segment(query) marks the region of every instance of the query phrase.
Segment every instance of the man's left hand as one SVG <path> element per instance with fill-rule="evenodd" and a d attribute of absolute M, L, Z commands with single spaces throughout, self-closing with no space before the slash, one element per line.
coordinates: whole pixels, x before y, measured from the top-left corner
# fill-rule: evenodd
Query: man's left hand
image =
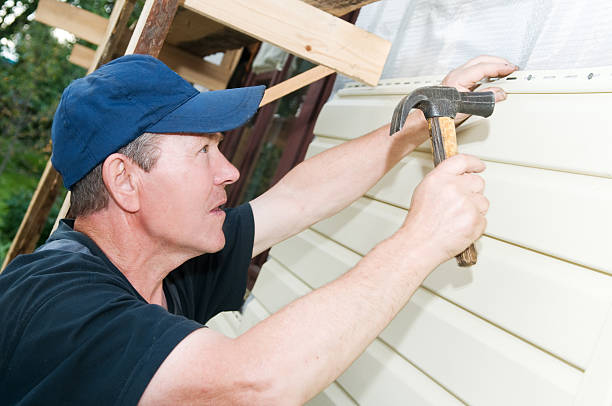
<path fill-rule="evenodd" d="M 441 85 L 455 87 L 460 91 L 465 92 L 472 91 L 480 85 L 480 81 L 484 79 L 500 77 L 505 77 L 518 69 L 518 67 L 503 58 L 485 55 L 482 55 L 471 60 L 450 72 L 442 81 Z M 480 91 L 491 91 L 495 93 L 495 101 L 498 102 L 506 99 L 506 94 L 503 89 L 496 87 L 490 87 L 477 90 Z M 457 125 L 467 119 L 470 115 L 459 113 L 455 119 L 456 126 Z"/>

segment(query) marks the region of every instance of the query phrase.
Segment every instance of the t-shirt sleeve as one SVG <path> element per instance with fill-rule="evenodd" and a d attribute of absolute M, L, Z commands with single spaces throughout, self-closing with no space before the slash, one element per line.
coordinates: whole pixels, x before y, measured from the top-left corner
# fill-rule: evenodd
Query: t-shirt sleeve
<path fill-rule="evenodd" d="M 125 289 L 112 283 L 87 283 L 68 287 L 40 305 L 29 321 L 15 349 L 12 364 L 19 365 L 19 370 L 40 375 L 37 379 L 28 378 L 28 382 L 38 382 L 36 388 L 30 388 L 29 395 L 44 394 L 51 397 L 49 401 L 65 404 L 136 405 L 149 382 L 161 364 L 178 343 L 202 324 L 169 313 L 160 306 L 149 304 L 137 298 Z"/>
<path fill-rule="evenodd" d="M 250 204 L 246 203 L 236 208 L 226 210 L 226 218 L 223 227 L 226 242 L 224 247 L 219 253 L 207 254 L 191 259 L 170 274 L 168 284 L 180 299 L 180 314 L 204 324 L 217 313 L 230 310 L 239 310 L 242 305 L 247 283 L 247 274 L 252 254 L 254 239 L 254 220 Z"/>

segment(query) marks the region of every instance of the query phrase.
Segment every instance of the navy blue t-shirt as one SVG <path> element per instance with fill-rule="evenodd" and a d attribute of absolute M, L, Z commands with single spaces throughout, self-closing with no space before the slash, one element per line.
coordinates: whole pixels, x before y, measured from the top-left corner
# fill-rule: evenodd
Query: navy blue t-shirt
<path fill-rule="evenodd" d="M 177 344 L 218 312 L 239 309 L 246 289 L 247 271 L 253 247 L 254 223 L 250 204 L 228 210 L 223 229 L 227 240 L 223 251 L 194 258 L 170 273 L 163 282 L 169 310 L 146 302 L 123 275 L 108 259 L 92 240 L 82 233 L 73 230 L 71 221 L 63 221 L 56 232 L 34 254 L 18 256 L 0 276 L 0 403 L 26 405 L 135 405 L 158 368 Z"/>

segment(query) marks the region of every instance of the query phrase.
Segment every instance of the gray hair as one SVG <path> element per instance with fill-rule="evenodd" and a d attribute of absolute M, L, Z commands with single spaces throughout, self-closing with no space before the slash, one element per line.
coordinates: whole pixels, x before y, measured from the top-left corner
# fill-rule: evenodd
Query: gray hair
<path fill-rule="evenodd" d="M 85 216 L 94 213 L 107 207 L 109 199 L 109 194 L 103 181 L 102 171 L 103 161 L 71 188 L 71 192 L 69 217 L 75 218 L 81 216 Z M 158 138 L 161 134 L 144 133 L 127 145 L 118 150 L 117 152 L 126 156 L 146 172 L 149 172 L 156 164 L 161 152 L 158 146 Z"/>

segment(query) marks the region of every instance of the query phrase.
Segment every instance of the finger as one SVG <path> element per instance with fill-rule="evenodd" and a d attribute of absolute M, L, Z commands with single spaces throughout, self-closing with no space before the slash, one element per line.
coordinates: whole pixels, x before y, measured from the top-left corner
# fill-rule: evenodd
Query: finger
<path fill-rule="evenodd" d="M 506 76 L 516 70 L 515 66 L 511 65 L 492 63 L 480 63 L 475 65 L 474 65 L 451 72 L 444 80 L 443 84 L 451 86 L 457 85 L 469 88 L 473 86 L 477 82 L 485 78 L 502 77 Z"/>
<path fill-rule="evenodd" d="M 495 98 L 495 102 L 499 102 L 504 100 L 508 97 L 506 93 L 502 88 L 498 87 L 488 87 L 486 88 L 479 89 L 476 91 L 481 92 L 485 92 L 489 91 L 494 93 Z"/>
<path fill-rule="evenodd" d="M 490 204 L 489 200 L 483 195 L 481 194 L 475 194 L 473 198 L 473 201 L 475 206 L 479 213 L 483 215 L 484 217 L 488 211 Z"/>
<path fill-rule="evenodd" d="M 461 175 L 465 173 L 475 173 L 482 172 L 486 168 L 485 164 L 481 160 L 474 156 L 463 154 L 459 154 L 445 160 L 441 163 L 440 163 L 436 169 L 440 168 L 439 170 L 449 173 L 457 175 Z"/>
<path fill-rule="evenodd" d="M 485 181 L 481 176 L 474 173 L 466 173 L 461 176 L 462 180 L 463 187 L 468 191 L 472 193 L 476 193 L 480 194 L 484 191 L 485 185 Z"/>
<path fill-rule="evenodd" d="M 512 63 L 504 58 L 488 55 L 481 55 L 470 60 L 464 64 L 459 68 L 469 67 L 481 63 L 495 63 L 513 65 Z"/>

